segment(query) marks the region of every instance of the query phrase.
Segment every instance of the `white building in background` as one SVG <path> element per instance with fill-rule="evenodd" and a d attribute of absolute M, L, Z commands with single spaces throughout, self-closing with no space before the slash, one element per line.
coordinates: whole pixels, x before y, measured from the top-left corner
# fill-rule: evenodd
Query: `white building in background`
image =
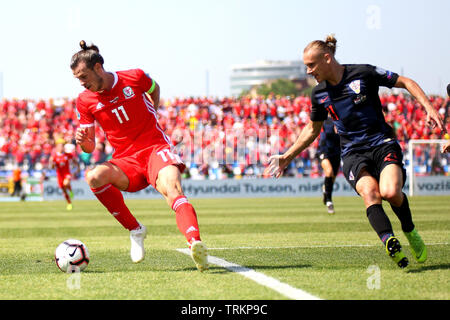
<path fill-rule="evenodd" d="M 231 95 L 237 96 L 245 90 L 248 90 L 255 86 L 260 85 L 268 81 L 279 79 L 287 79 L 292 80 L 296 79 L 303 80 L 306 78 L 306 68 L 301 61 L 271 61 L 263 60 L 253 64 L 235 65 L 231 67 L 230 88 Z"/>

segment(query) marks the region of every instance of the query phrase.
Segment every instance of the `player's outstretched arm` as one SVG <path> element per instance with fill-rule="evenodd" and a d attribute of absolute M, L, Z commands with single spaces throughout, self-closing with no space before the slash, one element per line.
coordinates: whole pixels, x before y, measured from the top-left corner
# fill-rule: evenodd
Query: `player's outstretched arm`
<path fill-rule="evenodd" d="M 427 113 L 427 124 L 433 127 L 438 126 L 442 130 L 444 130 L 444 124 L 443 120 L 438 111 L 434 109 L 421 87 L 413 80 L 403 76 L 399 76 L 397 81 L 395 87 L 399 88 L 403 88 L 407 90 L 425 109 Z"/>
<path fill-rule="evenodd" d="M 300 134 L 296 141 L 284 154 L 280 155 L 272 155 L 269 159 L 269 165 L 266 170 L 266 174 L 279 178 L 282 174 L 284 170 L 294 158 L 310 145 L 317 137 L 320 133 L 323 123 L 323 121 L 310 121 L 305 127 Z"/>

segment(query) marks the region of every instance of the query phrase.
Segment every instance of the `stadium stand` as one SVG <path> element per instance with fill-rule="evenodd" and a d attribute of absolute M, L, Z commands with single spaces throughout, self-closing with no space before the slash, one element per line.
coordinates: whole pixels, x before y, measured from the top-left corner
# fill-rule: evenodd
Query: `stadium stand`
<path fill-rule="evenodd" d="M 158 113 L 160 125 L 169 137 L 188 166 L 187 176 L 196 179 L 216 179 L 261 176 L 266 165 L 267 157 L 277 151 L 282 152 L 293 143 L 309 119 L 311 104 L 310 97 L 249 96 L 240 98 L 228 97 L 221 98 L 201 97 L 177 98 L 162 100 Z M 74 99 L 65 98 L 38 101 L 21 99 L 3 99 L 0 103 L 0 175 L 9 172 L 17 165 L 30 173 L 42 170 L 46 165 L 56 140 L 61 137 L 72 144 L 77 123 Z M 389 94 L 380 94 L 381 100 L 387 121 L 393 128 L 406 155 L 409 139 L 438 139 L 449 138 L 446 134 L 438 129 L 432 129 L 426 125 L 426 117 L 423 107 L 409 96 Z M 320 167 L 316 157 L 317 141 L 305 151 L 288 168 L 286 176 L 320 176 Z M 83 169 L 110 158 L 113 151 L 99 127 L 97 127 L 97 148 L 93 154 L 83 154 L 79 148 L 72 146 L 78 155 Z M 435 170 L 448 172 L 450 163 L 437 164 L 434 160 L 439 152 L 432 148 L 419 146 L 415 151 L 424 174 L 432 174 Z M 450 133 L 450 99 L 431 95 L 429 98 L 433 105 L 446 119 L 446 130 Z"/>

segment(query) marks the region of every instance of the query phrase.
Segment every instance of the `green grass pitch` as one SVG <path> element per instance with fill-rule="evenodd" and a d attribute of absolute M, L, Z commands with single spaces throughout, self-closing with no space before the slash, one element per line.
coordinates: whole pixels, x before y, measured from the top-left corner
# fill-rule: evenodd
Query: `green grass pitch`
<path fill-rule="evenodd" d="M 394 214 L 386 202 L 384 207 L 410 261 L 408 270 L 400 270 L 388 257 L 375 233 L 369 225 L 361 198 L 355 197 L 335 197 L 336 215 L 329 216 L 319 198 L 210 199 L 191 199 L 198 215 L 202 238 L 209 248 L 210 255 L 250 269 L 322 299 L 391 300 L 450 299 L 450 217 L 449 212 L 450 196 L 438 197 L 411 197 L 410 202 L 416 227 L 428 245 L 429 259 L 423 264 L 419 264 L 412 258 L 407 241 Z M 0 211 L 0 299 L 45 299 L 137 299 L 160 300 L 289 300 L 286 295 L 218 265 L 211 265 L 209 270 L 202 273 L 197 271 L 190 257 L 175 249 L 187 247 L 184 237 L 177 229 L 174 214 L 163 200 L 126 200 L 128 205 L 139 221 L 147 226 L 149 232 L 146 242 L 147 256 L 141 264 L 132 264 L 129 255 L 129 233 L 116 222 L 97 201 L 80 201 L 74 200 L 74 211 L 66 212 L 64 201 L 40 202 L 1 203 Z M 90 252 L 91 261 L 87 269 L 76 276 L 63 273 L 57 268 L 53 260 L 54 251 L 58 244 L 69 238 L 79 239 L 86 244 Z"/>

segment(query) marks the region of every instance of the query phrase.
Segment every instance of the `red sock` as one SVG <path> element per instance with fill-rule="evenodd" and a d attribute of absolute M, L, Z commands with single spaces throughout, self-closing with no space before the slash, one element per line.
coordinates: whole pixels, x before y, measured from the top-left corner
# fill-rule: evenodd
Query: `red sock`
<path fill-rule="evenodd" d="M 135 218 L 129 210 L 126 205 L 122 194 L 120 190 L 110 184 L 97 188 L 91 188 L 94 194 L 98 199 L 114 217 L 122 226 L 131 231 L 139 227 L 139 224 Z"/>
<path fill-rule="evenodd" d="M 70 196 L 66 189 L 63 188 L 63 190 L 62 188 L 63 194 L 68 204 L 69 203 L 70 205 L 71 201 Z"/>
<path fill-rule="evenodd" d="M 180 232 L 184 234 L 188 242 L 191 244 L 192 240 L 201 241 L 200 236 L 198 224 L 197 217 L 195 210 L 191 204 L 190 204 L 185 196 L 180 196 L 175 199 L 172 205 L 172 209 L 176 212 L 176 222 Z"/>

